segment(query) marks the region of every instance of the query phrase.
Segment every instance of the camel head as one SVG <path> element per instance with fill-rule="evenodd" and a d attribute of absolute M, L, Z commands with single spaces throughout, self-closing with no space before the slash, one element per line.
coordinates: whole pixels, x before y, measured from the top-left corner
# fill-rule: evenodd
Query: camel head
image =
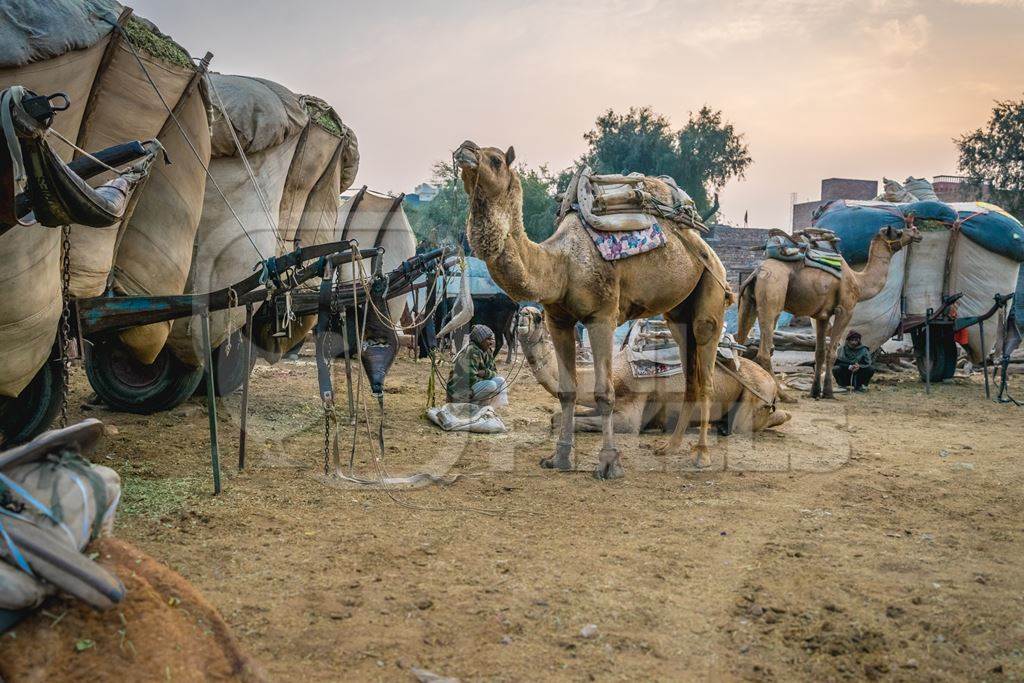
<path fill-rule="evenodd" d="M 493 147 L 481 148 L 476 143 L 467 140 L 454 152 L 455 160 L 461 170 L 461 174 L 466 192 L 472 197 L 476 196 L 486 200 L 493 200 L 501 197 L 509 192 L 518 179 L 511 166 L 515 159 L 515 149 L 510 146 L 505 152 Z"/>
<path fill-rule="evenodd" d="M 891 253 L 895 253 L 912 243 L 921 241 L 922 237 L 920 232 L 916 226 L 911 225 L 905 228 L 890 227 L 882 228 L 876 237 L 879 240 L 884 244 Z"/>
<path fill-rule="evenodd" d="M 517 327 L 517 336 L 520 342 L 524 346 L 533 346 L 544 341 L 546 329 L 544 323 L 544 313 L 540 308 L 533 306 L 525 306 L 519 312 Z"/>

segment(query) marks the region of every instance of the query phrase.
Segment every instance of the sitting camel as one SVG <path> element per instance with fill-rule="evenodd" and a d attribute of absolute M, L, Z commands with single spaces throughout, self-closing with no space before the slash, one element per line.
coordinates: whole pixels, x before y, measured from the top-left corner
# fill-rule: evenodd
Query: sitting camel
<path fill-rule="evenodd" d="M 785 261 L 766 258 L 741 286 L 738 308 L 738 331 L 735 339 L 741 344 L 745 343 L 756 319 L 761 330 L 759 350 L 755 360 L 766 369 L 772 372 L 773 332 L 782 311 L 813 318 L 816 332 L 815 373 L 811 391 L 811 398 L 834 398 L 832 370 L 838 344 L 843 337 L 857 303 L 874 297 L 884 288 L 893 255 L 907 245 L 922 240 L 918 229 L 912 226 L 904 229 L 885 227 L 872 239 L 867 263 L 861 271 L 853 270 L 843 258 L 841 265 L 842 277 L 838 278 L 815 267 L 806 266 L 804 261 Z"/>
<path fill-rule="evenodd" d="M 454 152 L 469 199 L 468 237 L 475 254 L 484 260 L 492 277 L 513 299 L 537 301 L 543 304 L 558 363 L 558 397 L 562 407 L 562 424 L 554 456 L 540 460 L 543 467 L 572 468 L 575 405 L 577 396 L 575 358 L 575 325 L 581 321 L 588 329 L 594 357 L 594 401 L 602 422 L 603 441 L 596 476 L 603 479 L 622 476 L 620 454 L 614 443 L 612 361 L 614 327 L 627 320 L 664 314 L 672 335 L 686 356 L 686 406 L 700 406 L 700 434 L 695 449 L 697 466 L 709 466 L 707 433 L 711 410 L 713 366 L 725 309 L 733 296 L 725 283 L 725 268 L 697 232 L 665 221 L 666 245 L 619 261 L 605 261 L 575 211 L 562 217 L 554 234 L 540 245 L 531 241 L 524 230 L 521 181 L 511 167 L 515 156 L 514 149 L 483 148 L 467 140 Z M 659 201 L 672 204 L 671 188 L 662 181 L 648 177 L 644 182 Z M 681 446 L 688 420 L 679 420 L 667 446 L 673 449 Z"/>
<path fill-rule="evenodd" d="M 720 430 L 742 433 L 756 432 L 782 425 L 792 417 L 788 412 L 776 410 L 776 401 L 779 397 L 778 385 L 772 375 L 751 360 L 739 358 L 740 369 L 736 371 L 716 363 L 711 414 L 711 420 L 719 422 Z M 683 374 L 635 378 L 620 348 L 613 358 L 613 381 L 616 399 L 613 416 L 614 432 L 634 434 L 650 429 L 666 430 L 672 428 L 679 418 L 679 399 L 685 391 Z M 554 349 L 544 328 L 543 311 L 530 305 L 521 310 L 518 331 L 518 340 L 533 374 L 544 389 L 554 396 L 558 394 L 557 376 L 554 370 Z M 596 408 L 594 393 L 594 373 L 589 367 L 578 370 L 577 402 L 592 409 Z M 602 429 L 601 416 L 592 410 L 575 415 L 575 431 L 580 432 L 596 432 Z M 688 426 L 694 426 L 692 419 Z"/>

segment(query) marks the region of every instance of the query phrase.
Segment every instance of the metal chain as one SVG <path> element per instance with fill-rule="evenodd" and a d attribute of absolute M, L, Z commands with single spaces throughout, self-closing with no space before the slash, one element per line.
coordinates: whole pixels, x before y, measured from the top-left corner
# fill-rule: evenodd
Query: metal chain
<path fill-rule="evenodd" d="M 329 408 L 327 400 L 323 400 L 322 403 L 324 414 L 324 430 L 323 453 L 323 458 L 324 476 L 329 475 L 330 447 L 331 423 L 331 414 L 332 410 Z"/>
<path fill-rule="evenodd" d="M 70 358 L 68 352 L 70 337 L 70 226 L 66 225 L 61 228 L 62 236 L 61 286 L 62 308 L 61 319 L 58 332 L 62 378 L 62 393 L 60 411 L 60 427 L 66 427 L 68 414 L 68 400 L 70 377 Z"/>

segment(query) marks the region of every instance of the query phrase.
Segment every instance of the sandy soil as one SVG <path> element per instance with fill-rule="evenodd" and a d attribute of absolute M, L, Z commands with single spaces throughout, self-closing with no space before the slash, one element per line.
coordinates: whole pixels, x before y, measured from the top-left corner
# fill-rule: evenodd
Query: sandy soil
<path fill-rule="evenodd" d="M 524 370 L 512 386 L 512 405 L 503 413 L 513 432 L 498 436 L 443 435 L 423 419 L 429 364 L 402 359 L 388 378 L 385 466 L 394 475 L 420 471 L 468 475 L 451 484 L 393 493 L 328 485 L 320 478 L 324 428 L 309 360 L 257 367 L 253 386 L 249 467 L 236 472 L 238 395 L 220 404 L 225 493 L 212 497 L 205 410 L 199 400 L 166 414 L 144 417 L 77 409 L 89 392 L 81 371 L 76 374 L 74 417 L 94 414 L 115 427 L 98 459 L 119 469 L 126 482 L 118 533 L 183 574 L 219 609 L 241 643 L 276 680 L 413 680 L 412 667 L 469 680 L 791 679 L 996 680 L 1024 679 L 1024 504 L 1021 441 L 1024 411 L 984 401 L 979 378 L 954 380 L 926 395 L 912 374 L 888 375 L 869 393 L 823 403 L 802 399 L 790 424 L 752 440 L 734 436 L 717 442 L 712 471 L 693 472 L 683 456 L 659 458 L 651 450 L 663 437 L 652 435 L 623 439 L 625 480 L 596 482 L 586 472 L 561 474 L 540 470 L 536 461 L 554 447 L 548 424 L 556 404 Z M 374 478 L 373 444 L 363 427 L 358 434 L 356 470 Z M 596 463 L 597 439 L 587 434 L 578 440 L 581 470 Z M 342 428 L 342 458 L 346 460 L 352 429 Z M 377 405 L 369 404 L 370 427 L 377 428 Z"/>

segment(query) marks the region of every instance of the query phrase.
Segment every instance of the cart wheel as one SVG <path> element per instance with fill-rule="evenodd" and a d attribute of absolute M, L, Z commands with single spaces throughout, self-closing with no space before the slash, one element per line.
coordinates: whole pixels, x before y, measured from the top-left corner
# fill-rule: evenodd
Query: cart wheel
<path fill-rule="evenodd" d="M 236 330 L 230 338 L 230 353 L 225 353 L 227 343 L 222 344 L 213 351 L 214 379 L 214 390 L 216 396 L 227 396 L 239 389 L 242 385 L 247 375 L 251 373 L 256 361 L 256 347 L 254 346 L 248 369 L 243 368 L 244 351 L 243 346 L 247 341 L 247 337 L 242 330 Z M 201 394 L 205 392 L 206 373 L 195 391 Z"/>
<path fill-rule="evenodd" d="M 89 381 L 99 397 L 113 409 L 132 413 L 147 414 L 170 409 L 179 405 L 192 395 L 203 378 L 203 369 L 190 367 L 182 362 L 165 346 L 151 365 L 142 364 L 115 336 L 95 342 L 87 353 L 85 366 Z"/>
<path fill-rule="evenodd" d="M 17 398 L 0 397 L 0 445 L 7 447 L 28 441 L 49 428 L 58 413 L 64 393 L 59 361 L 50 358 L 40 369 Z"/>
<path fill-rule="evenodd" d="M 947 325 L 936 325 L 932 327 L 930 344 L 931 358 L 931 371 L 929 381 L 935 383 L 953 377 L 956 369 L 957 350 L 953 335 L 952 327 Z M 922 381 L 926 381 L 927 366 L 925 360 L 925 330 L 922 326 L 912 330 L 912 338 L 915 350 L 915 361 Z"/>

